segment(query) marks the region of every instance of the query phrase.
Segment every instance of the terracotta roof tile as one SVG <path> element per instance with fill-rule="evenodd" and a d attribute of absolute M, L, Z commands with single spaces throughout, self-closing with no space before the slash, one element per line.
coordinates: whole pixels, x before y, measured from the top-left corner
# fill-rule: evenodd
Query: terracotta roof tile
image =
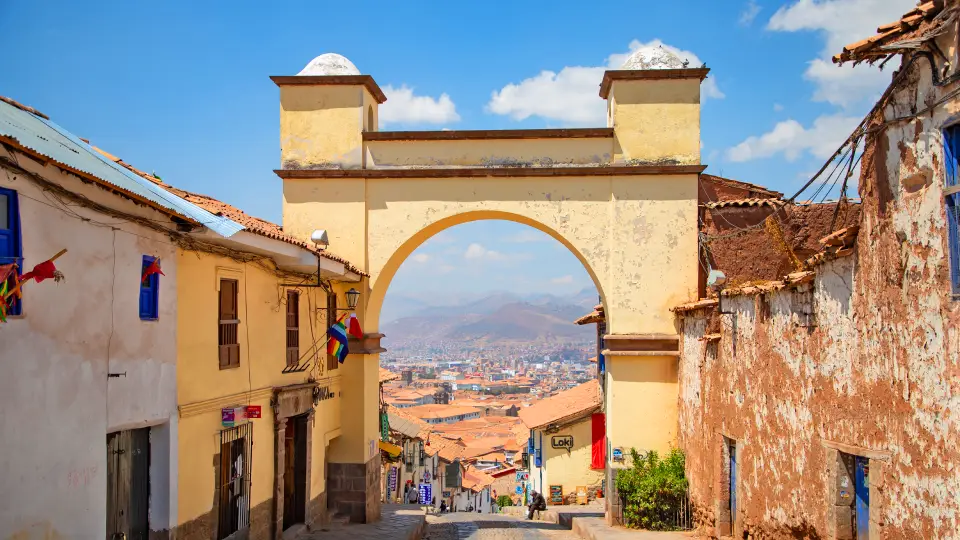
<path fill-rule="evenodd" d="M 552 424 L 568 421 L 590 413 L 599 409 L 602 401 L 599 385 L 595 379 L 561 392 L 555 395 L 537 402 L 533 405 L 520 411 L 519 416 L 528 429 L 535 429 Z"/>
<path fill-rule="evenodd" d="M 934 0 L 920 3 L 917 7 L 904 14 L 900 20 L 878 27 L 875 35 L 845 46 L 840 54 L 834 56 L 833 61 L 838 64 L 852 61 L 857 63 L 865 61 L 875 61 L 892 54 L 916 48 L 918 41 L 924 41 L 939 33 L 943 26 L 950 18 L 946 14 L 956 10 L 955 6 L 944 9 L 946 0 Z"/>
<path fill-rule="evenodd" d="M 737 199 L 706 203 L 704 206 L 711 209 L 729 207 L 753 207 L 766 206 L 777 207 L 782 206 L 787 203 L 781 199 L 773 198 L 746 198 L 744 199 Z"/>
<path fill-rule="evenodd" d="M 256 234 L 298 246 L 326 259 L 342 263 L 348 271 L 363 276 L 369 275 L 360 270 L 344 258 L 317 249 L 308 243 L 283 232 L 281 226 L 265 220 L 248 215 L 240 209 L 211 197 L 182 190 L 164 182 L 158 177 L 135 168 L 113 155 L 100 148 L 93 146 L 96 151 L 119 165 L 160 186 L 174 194 L 216 215 L 225 217 L 244 226 L 247 231 Z"/>

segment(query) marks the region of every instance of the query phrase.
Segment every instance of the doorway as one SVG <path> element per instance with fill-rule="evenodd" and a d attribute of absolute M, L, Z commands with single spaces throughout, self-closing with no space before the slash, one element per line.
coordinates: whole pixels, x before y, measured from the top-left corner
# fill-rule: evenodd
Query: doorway
<path fill-rule="evenodd" d="M 144 428 L 107 434 L 107 540 L 148 540 L 149 530 L 148 518 L 150 489 L 149 473 L 150 463 L 150 428 Z"/>
<path fill-rule="evenodd" d="M 305 521 L 307 474 L 307 433 L 308 419 L 306 414 L 287 418 L 284 441 L 284 455 L 283 526 L 284 530 Z"/>

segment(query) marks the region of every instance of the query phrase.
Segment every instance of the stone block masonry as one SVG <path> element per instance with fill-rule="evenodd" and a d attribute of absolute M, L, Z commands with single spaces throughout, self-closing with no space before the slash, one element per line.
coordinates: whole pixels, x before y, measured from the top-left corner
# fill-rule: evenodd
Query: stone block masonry
<path fill-rule="evenodd" d="M 381 469 L 380 457 L 377 455 L 366 463 L 329 463 L 328 494 L 329 507 L 337 514 L 349 517 L 351 523 L 366 523 L 379 520 L 381 503 L 379 490 Z"/>

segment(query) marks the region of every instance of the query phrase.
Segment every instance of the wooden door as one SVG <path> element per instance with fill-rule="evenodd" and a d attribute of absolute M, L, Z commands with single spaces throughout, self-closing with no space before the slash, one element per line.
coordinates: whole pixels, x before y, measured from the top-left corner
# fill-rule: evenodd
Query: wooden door
<path fill-rule="evenodd" d="M 107 434 L 107 540 L 148 540 L 149 530 L 148 520 L 150 487 L 149 482 L 149 428 Z"/>

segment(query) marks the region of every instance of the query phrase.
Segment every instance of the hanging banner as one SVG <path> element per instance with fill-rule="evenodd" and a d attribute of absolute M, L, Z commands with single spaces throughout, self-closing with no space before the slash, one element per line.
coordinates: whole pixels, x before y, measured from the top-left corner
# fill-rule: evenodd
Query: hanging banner
<path fill-rule="evenodd" d="M 391 466 L 389 474 L 389 479 L 388 483 L 390 492 L 394 492 L 397 491 L 398 473 L 398 468 L 395 466 Z"/>
<path fill-rule="evenodd" d="M 419 497 L 419 501 L 418 501 L 420 505 L 428 505 L 432 504 L 432 484 L 425 484 L 421 483 L 418 487 Z"/>
<path fill-rule="evenodd" d="M 389 416 L 385 413 L 381 413 L 380 417 L 381 421 L 381 440 L 385 441 L 389 441 Z"/>

